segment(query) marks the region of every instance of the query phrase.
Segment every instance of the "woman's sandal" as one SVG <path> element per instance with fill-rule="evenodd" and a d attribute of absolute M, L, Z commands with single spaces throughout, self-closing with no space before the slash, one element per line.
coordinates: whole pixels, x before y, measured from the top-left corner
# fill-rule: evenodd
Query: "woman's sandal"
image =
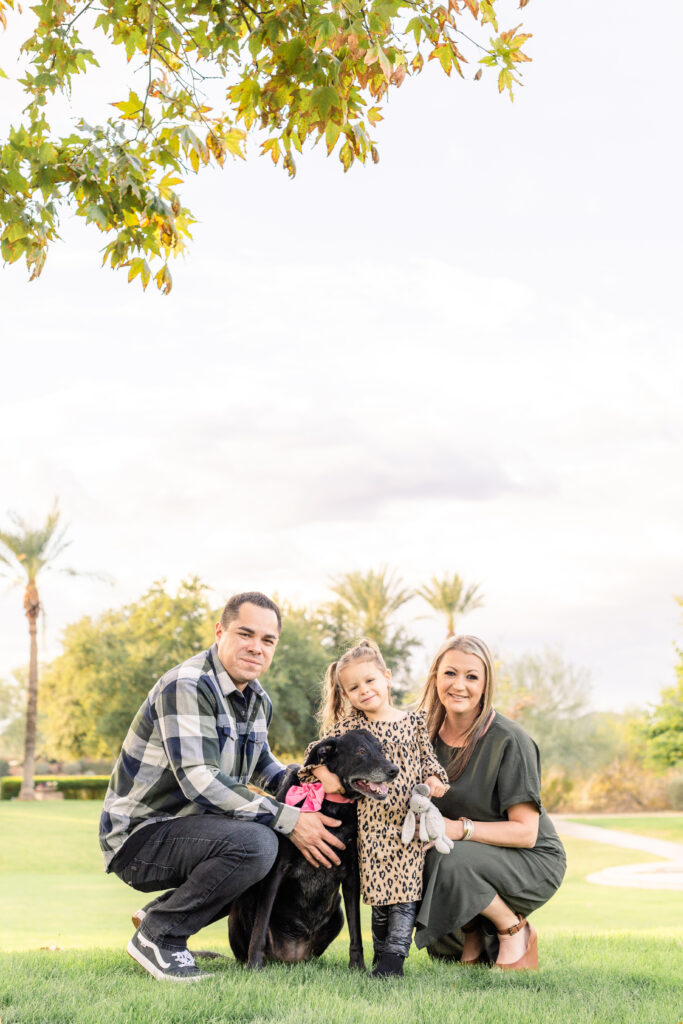
<path fill-rule="evenodd" d="M 496 963 L 495 967 L 501 970 L 513 970 L 538 969 L 538 948 L 537 933 L 533 926 L 529 925 L 529 935 L 527 947 L 525 953 L 516 961 L 511 963 L 501 964 Z M 503 939 L 509 935 L 514 935 L 528 924 L 527 919 L 518 914 L 519 919 L 518 924 L 509 928 L 503 933 L 498 933 L 499 940 Z"/>
<path fill-rule="evenodd" d="M 466 960 L 460 959 L 459 962 L 465 966 L 488 965 L 490 961 L 482 942 L 482 950 L 476 958 L 471 960 Z M 463 926 L 461 930 L 467 935 L 476 932 L 480 932 L 479 926 L 476 923 Z"/>

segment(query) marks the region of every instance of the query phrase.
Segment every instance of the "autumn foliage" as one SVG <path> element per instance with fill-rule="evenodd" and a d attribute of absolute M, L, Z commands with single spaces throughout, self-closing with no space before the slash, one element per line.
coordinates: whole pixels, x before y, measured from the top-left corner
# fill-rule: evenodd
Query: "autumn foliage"
<path fill-rule="evenodd" d="M 446 73 L 464 76 L 465 65 L 494 70 L 499 90 L 513 96 L 528 34 L 499 30 L 494 0 L 448 0 L 446 6 L 427 0 L 109 0 L 47 0 L 32 7 L 34 31 L 22 46 L 23 76 L 20 81 L 28 100 L 20 123 L 11 127 L 8 139 L 0 143 L 0 251 L 5 262 L 25 259 L 32 279 L 41 274 L 49 244 L 58 237 L 59 217 L 67 206 L 107 236 L 103 261 L 115 268 L 124 267 L 146 287 L 151 278 L 164 293 L 172 288 L 168 259 L 183 252 L 193 219 L 177 192 L 187 175 L 211 163 L 222 166 L 228 156 L 244 158 L 247 135 L 257 133 L 261 151 L 292 175 L 305 144 L 323 142 L 329 154 L 336 151 L 346 171 L 356 161 L 379 160 L 373 132 L 387 94 L 434 59 Z M 78 119 L 73 133 L 59 138 L 52 130 L 49 118 L 51 97 L 69 94 L 74 80 L 98 65 L 95 43 L 124 50 L 132 71 L 121 98 L 112 97 L 114 113 L 95 126 Z M 211 78 L 221 81 L 219 102 L 207 103 L 205 85 Z M 0 24 L 18 7 L 16 0 L 0 0 Z"/>

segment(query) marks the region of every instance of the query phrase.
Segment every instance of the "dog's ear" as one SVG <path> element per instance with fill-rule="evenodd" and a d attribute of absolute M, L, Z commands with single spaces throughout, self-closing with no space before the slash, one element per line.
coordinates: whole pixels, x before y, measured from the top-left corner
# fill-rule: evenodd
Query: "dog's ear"
<path fill-rule="evenodd" d="M 337 742 L 335 738 L 331 737 L 320 741 L 311 749 L 304 762 L 304 766 L 320 764 L 327 764 L 336 751 Z"/>

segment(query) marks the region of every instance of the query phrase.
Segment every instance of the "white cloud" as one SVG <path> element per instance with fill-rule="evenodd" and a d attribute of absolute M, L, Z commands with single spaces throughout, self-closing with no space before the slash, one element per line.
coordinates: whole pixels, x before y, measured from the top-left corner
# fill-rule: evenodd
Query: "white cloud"
<path fill-rule="evenodd" d="M 216 588 L 217 604 L 226 592 L 256 586 L 302 602 L 322 600 L 329 575 L 388 564 L 412 584 L 449 569 L 483 584 L 487 604 L 464 623 L 508 653 L 554 644 L 591 670 L 601 705 L 646 702 L 669 679 L 679 613 L 670 595 L 683 591 L 680 380 L 683 369 L 674 243 L 680 143 L 665 96 L 674 96 L 679 5 L 670 3 L 657 76 L 627 64 L 629 21 L 578 0 L 573 17 L 592 31 L 567 35 L 559 8 L 524 9 L 534 26 L 534 57 L 515 105 L 503 104 L 485 84 L 445 82 L 432 70 L 395 94 L 380 129 L 382 163 L 347 175 L 317 152 L 307 154 L 293 183 L 257 157 L 189 183 L 185 196 L 201 218 L 189 259 L 174 267 L 175 287 L 169 299 L 129 287 L 124 275 L 98 270 L 99 233 L 69 220 L 40 280 L 28 286 L 22 266 L 4 268 L 0 282 L 0 347 L 6 382 L 0 406 L 0 505 L 39 520 L 58 493 L 75 541 L 68 560 L 85 569 L 112 570 L 115 589 L 82 581 L 46 580 L 48 654 L 57 651 L 59 628 L 86 612 L 132 599 L 154 579 L 197 572 Z M 19 593 L 0 594 L 0 671 L 25 661 L 25 630 Z M 435 646 L 439 625 L 422 619 L 417 627 Z M 581 89 L 565 69 L 581 61 Z M 92 102 L 115 98 L 102 81 Z M 609 38 L 610 70 L 602 67 Z"/>

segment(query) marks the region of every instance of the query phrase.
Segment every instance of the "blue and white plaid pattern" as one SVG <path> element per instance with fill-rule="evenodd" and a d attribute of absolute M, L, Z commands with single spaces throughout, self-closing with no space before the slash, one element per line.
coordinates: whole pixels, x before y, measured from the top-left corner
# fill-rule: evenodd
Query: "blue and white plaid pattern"
<path fill-rule="evenodd" d="M 208 651 L 204 651 L 166 673 L 151 690 L 130 726 L 110 781 L 100 821 L 100 843 L 107 868 L 128 837 L 147 824 L 183 815 L 214 813 L 266 825 L 287 836 L 298 821 L 299 811 L 246 788 L 249 781 L 271 792 L 275 790 L 285 767 L 271 753 L 266 736 L 272 713 L 271 701 L 256 679 L 248 684 L 241 695 L 221 664 L 215 643 Z"/>

